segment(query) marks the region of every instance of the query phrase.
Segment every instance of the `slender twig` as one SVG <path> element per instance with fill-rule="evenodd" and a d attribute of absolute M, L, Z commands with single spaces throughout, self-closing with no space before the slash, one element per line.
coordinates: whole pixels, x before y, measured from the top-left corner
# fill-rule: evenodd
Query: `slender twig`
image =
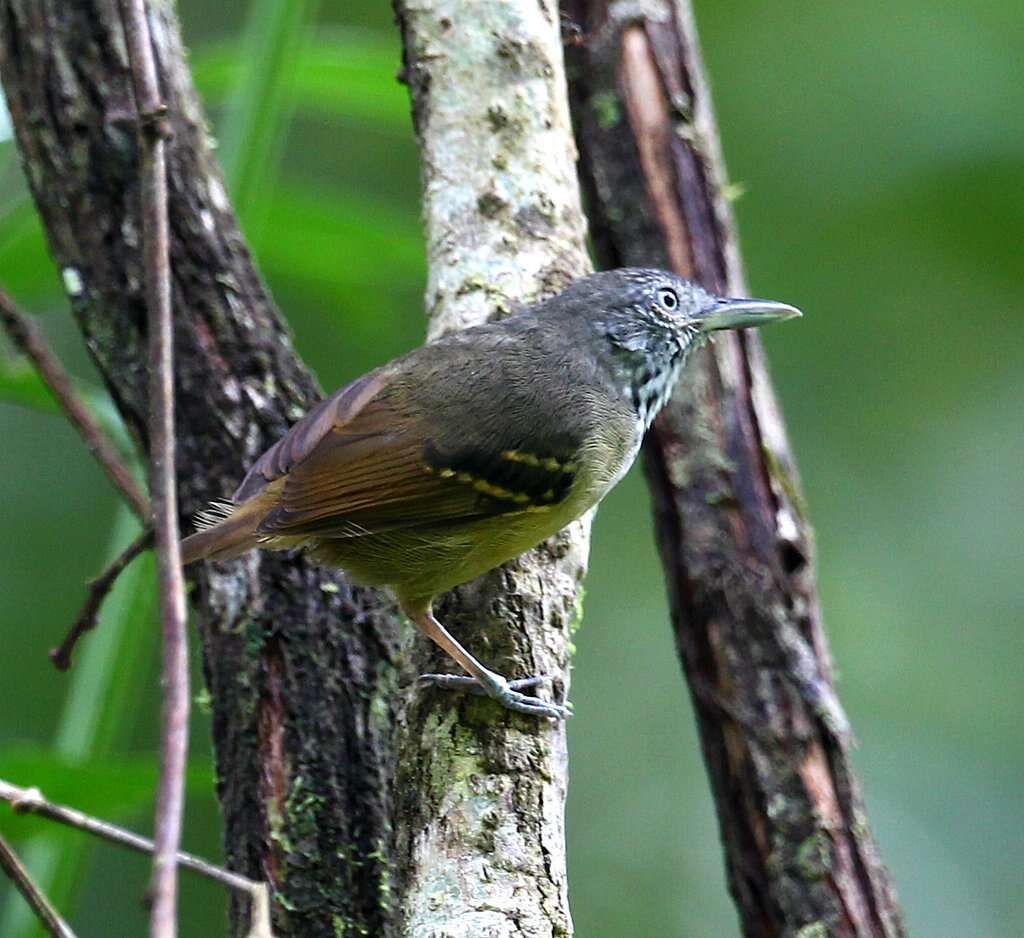
<path fill-rule="evenodd" d="M 100 426 L 74 387 L 71 378 L 32 319 L 21 311 L 7 293 L 0 289 L 0 320 L 14 344 L 31 362 L 69 420 L 79 433 L 88 448 L 141 521 L 145 524 L 150 519 L 149 500 L 119 455 L 117 448 Z"/>
<path fill-rule="evenodd" d="M 0 835 L 0 866 L 6 873 L 32 909 L 47 933 L 58 938 L 75 938 L 75 934 L 35 883 L 15 852 L 4 838 Z"/>
<path fill-rule="evenodd" d="M 0 319 L 13 343 L 32 363 L 69 421 L 79 432 L 89 450 L 100 464 L 133 511 L 147 527 L 140 536 L 99 575 L 89 585 L 89 593 L 80 613 L 61 644 L 48 654 L 59 671 L 67 670 L 71 664 L 71 653 L 81 635 L 95 627 L 102 604 L 119 575 L 136 556 L 153 543 L 149 500 L 121 458 L 115 445 L 96 420 L 74 387 L 72 379 L 31 317 L 22 312 L 8 294 L 0 288 Z"/>
<path fill-rule="evenodd" d="M 120 5 L 138 113 L 144 264 L 149 331 L 150 411 L 150 486 L 153 508 L 163 642 L 162 679 L 163 695 L 160 778 L 157 796 L 153 872 L 149 893 L 152 903 L 150 938 L 174 938 L 177 932 L 176 915 L 177 872 L 175 861 L 182 823 L 189 704 L 186 617 L 177 520 L 173 383 L 173 335 L 171 309 L 168 202 L 165 143 L 171 134 L 165 106 L 161 99 L 144 0 L 122 0 Z"/>
<path fill-rule="evenodd" d="M 69 669 L 72 663 L 72 653 L 79 639 L 87 632 L 96 626 L 101 606 L 121 573 L 141 553 L 153 544 L 153 529 L 149 526 L 117 556 L 102 573 L 90 581 L 87 598 L 77 618 L 60 644 L 48 653 L 51 660 L 58 670 L 63 671 Z"/>
<path fill-rule="evenodd" d="M 95 818 L 79 810 L 48 801 L 38 788 L 24 788 L 0 779 L 0 800 L 9 803 L 16 813 L 33 814 L 85 832 L 140 853 L 152 854 L 155 849 L 153 841 L 123 828 Z M 269 916 L 269 893 L 266 885 L 218 866 L 192 854 L 179 851 L 173 856 L 176 865 L 249 896 L 252 904 L 252 925 L 249 934 L 251 938 L 270 935 Z"/>
<path fill-rule="evenodd" d="M 10 804 L 16 813 L 36 815 L 85 832 L 140 853 L 152 854 L 154 850 L 154 841 L 119 826 L 100 820 L 77 809 L 49 801 L 38 788 L 23 788 L 0 778 L 0 800 Z M 262 884 L 236 873 L 232 872 L 186 852 L 177 852 L 176 857 L 177 864 L 236 891 L 251 892 Z"/>

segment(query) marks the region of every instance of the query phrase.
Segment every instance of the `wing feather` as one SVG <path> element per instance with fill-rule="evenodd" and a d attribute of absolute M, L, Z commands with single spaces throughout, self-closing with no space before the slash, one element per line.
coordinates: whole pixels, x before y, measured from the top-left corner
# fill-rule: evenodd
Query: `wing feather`
<path fill-rule="evenodd" d="M 268 483 L 285 475 L 310 454 L 328 433 L 349 423 L 384 386 L 386 382 L 384 370 L 380 369 L 361 377 L 323 400 L 301 419 L 275 444 L 266 451 L 253 465 L 232 497 L 236 504 L 245 501 L 262 491 Z"/>
<path fill-rule="evenodd" d="M 523 507 L 509 500 L 496 499 L 451 476 L 444 476 L 426 460 L 423 436 L 394 429 L 403 423 L 388 400 L 371 400 L 342 424 L 332 427 L 302 459 L 290 468 L 276 506 L 265 516 L 258 529 L 262 535 L 344 537 L 493 514 Z"/>
<path fill-rule="evenodd" d="M 582 432 L 576 426 L 540 432 L 535 409 L 539 401 L 532 383 L 509 381 L 502 373 L 467 366 L 459 352 L 460 373 L 473 376 L 440 394 L 434 386 L 412 383 L 402 369 L 406 357 L 363 377 L 322 401 L 254 464 L 235 494 L 235 502 L 251 499 L 276 480 L 282 480 L 273 504 L 258 525 L 257 534 L 266 537 L 354 537 L 402 528 L 463 522 L 498 514 L 553 507 L 567 497 L 574 482 Z M 473 434 L 454 424 L 455 400 L 485 392 L 480 383 L 497 382 L 510 402 L 503 420 L 478 426 Z M 465 437 L 484 440 L 478 445 L 465 444 Z M 523 439 L 531 439 L 531 451 L 522 450 Z M 435 345 L 432 355 L 449 354 Z M 470 409 L 470 416 L 479 423 L 480 415 Z"/>

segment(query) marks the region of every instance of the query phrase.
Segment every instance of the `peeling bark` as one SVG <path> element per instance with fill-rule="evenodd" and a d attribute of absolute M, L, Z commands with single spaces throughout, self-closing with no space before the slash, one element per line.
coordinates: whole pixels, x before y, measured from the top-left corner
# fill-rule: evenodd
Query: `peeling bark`
<path fill-rule="evenodd" d="M 376 592 L 350 588 L 341 578 L 298 559 L 254 553 L 239 561 L 190 569 L 213 708 L 213 733 L 228 866 L 255 879 L 269 879 L 275 894 L 275 925 L 279 935 L 391 935 L 390 872 L 392 736 L 397 700 L 398 623 Z M 143 446 L 147 444 L 146 346 L 134 105 L 123 38 L 114 0 L 1 0 L 0 5 L 0 72 L 24 168 L 71 304 L 90 352 L 127 424 Z M 313 380 L 291 349 L 288 335 L 249 257 L 225 193 L 169 2 L 153 2 L 148 17 L 173 132 L 168 148 L 177 404 L 177 472 L 183 523 L 209 500 L 232 492 L 245 468 L 318 398 Z M 234 907 L 234 931 L 244 932 L 245 903 Z"/>
<path fill-rule="evenodd" d="M 427 293 L 430 338 L 509 312 L 516 305 L 553 294 L 588 269 L 563 71 L 557 7 L 533 2 L 473 2 L 469 0 L 398 0 L 395 5 L 405 44 L 405 79 L 410 86 L 414 121 L 423 156 L 424 213 L 430 272 Z M 567 769 L 564 726 L 499 710 L 494 702 L 472 698 L 438 699 L 436 692 L 411 706 L 399 731 L 395 808 L 403 823 L 395 842 L 403 936 L 568 936 L 571 932 L 566 883 L 563 819 Z M 578 614 L 579 584 L 586 567 L 589 521 L 575 523 L 543 547 L 457 591 L 441 607 L 439 614 L 464 644 L 504 675 L 549 674 L 557 697 L 567 694 L 569 632 Z M 418 645 L 414 656 L 421 671 L 447 667 L 437 653 Z"/>
<path fill-rule="evenodd" d="M 848 728 L 837 698 L 815 589 L 811 532 L 799 496 L 799 482 L 757 334 L 726 334 L 695 359 L 669 407 L 656 422 L 643 447 L 680 656 L 690 689 L 721 828 L 729 883 L 745 935 L 752 937 L 903 936 L 901 914 L 868 826 L 858 784 L 850 765 Z M 576 31 L 569 62 L 572 96 L 593 235 L 602 265 L 667 265 L 720 294 L 746 295 L 716 130 L 689 4 L 655 0 L 641 4 L 567 0 L 562 8 Z"/>

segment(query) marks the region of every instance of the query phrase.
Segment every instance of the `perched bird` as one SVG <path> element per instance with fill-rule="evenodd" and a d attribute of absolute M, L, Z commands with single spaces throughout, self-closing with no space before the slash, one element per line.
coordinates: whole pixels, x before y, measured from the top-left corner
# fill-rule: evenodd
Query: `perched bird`
<path fill-rule="evenodd" d="M 200 530 L 182 542 L 183 561 L 232 558 L 247 550 L 304 548 L 318 561 L 342 568 L 357 582 L 390 588 L 408 617 L 462 667 L 468 676 L 426 675 L 424 679 L 443 687 L 482 690 L 512 710 L 557 718 L 567 716 L 567 709 L 521 692 L 539 679 L 510 681 L 480 664 L 432 614 L 433 598 L 534 547 L 598 503 L 623 476 L 638 453 L 644 433 L 670 395 L 690 351 L 711 331 L 756 326 L 801 315 L 793 306 L 761 300 L 720 298 L 673 274 L 651 269 L 621 269 L 585 276 L 558 295 L 498 321 L 465 330 L 419 348 L 367 374 L 323 400 L 254 463 L 229 503 L 217 504 L 199 518 Z"/>

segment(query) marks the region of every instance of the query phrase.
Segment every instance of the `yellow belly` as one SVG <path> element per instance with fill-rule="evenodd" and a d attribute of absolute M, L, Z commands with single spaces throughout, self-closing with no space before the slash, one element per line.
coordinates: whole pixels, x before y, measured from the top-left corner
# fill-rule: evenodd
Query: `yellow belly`
<path fill-rule="evenodd" d="M 593 452 L 581 452 L 581 471 L 566 499 L 558 505 L 495 515 L 474 520 L 427 525 L 353 537 L 324 539 L 309 545 L 312 556 L 324 563 L 342 568 L 358 582 L 370 585 L 391 587 L 400 601 L 414 606 L 489 571 L 541 543 L 594 506 L 623 475 L 635 457 L 640 441 L 639 428 L 634 438 L 615 437 L 612 445 L 595 440 Z"/>
<path fill-rule="evenodd" d="M 391 587 L 401 601 L 426 600 L 468 581 L 523 553 L 548 538 L 585 511 L 559 505 L 546 512 L 519 512 L 484 518 L 467 523 L 427 526 L 350 538 L 324 539 L 311 546 L 312 556 L 324 563 L 342 568 L 359 583 Z"/>

